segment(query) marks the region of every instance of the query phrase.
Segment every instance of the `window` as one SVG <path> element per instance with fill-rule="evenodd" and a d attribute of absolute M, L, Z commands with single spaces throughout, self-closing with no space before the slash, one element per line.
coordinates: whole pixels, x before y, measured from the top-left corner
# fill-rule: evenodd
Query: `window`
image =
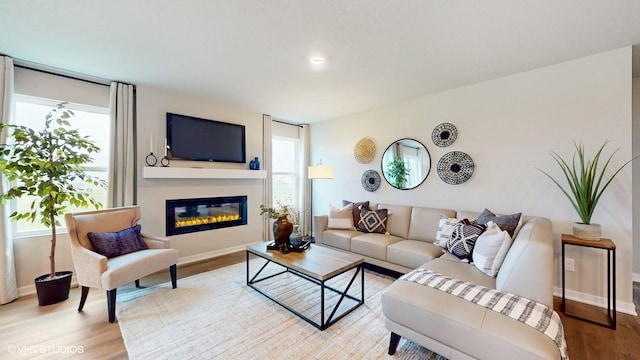
<path fill-rule="evenodd" d="M 278 203 L 293 205 L 295 208 L 299 208 L 299 170 L 299 150 L 300 142 L 298 139 L 274 136 L 272 140 L 273 174 L 273 180 L 272 184 L 273 192 L 273 202 L 276 207 Z"/>
<path fill-rule="evenodd" d="M 73 111 L 75 115 L 70 121 L 73 127 L 78 128 L 83 135 L 87 136 L 99 146 L 101 151 L 93 156 L 94 162 L 88 166 L 89 174 L 107 181 L 109 176 L 110 146 L 110 117 L 108 108 L 69 103 L 66 108 Z M 39 131 L 43 128 L 45 117 L 51 109 L 62 101 L 15 94 L 14 99 L 14 124 L 27 126 Z M 37 219 L 33 222 L 23 220 L 12 223 L 13 232 L 14 236 L 27 236 L 45 233 L 46 228 Z M 84 184 L 85 188 L 93 194 L 94 198 L 105 206 L 107 205 L 108 190 L 91 186 Z M 35 198 L 22 197 L 13 201 L 11 205 L 12 212 L 25 210 L 29 208 L 31 203 Z M 68 211 L 77 211 L 88 210 L 69 206 Z M 80 182 L 77 187 L 84 186 Z"/>

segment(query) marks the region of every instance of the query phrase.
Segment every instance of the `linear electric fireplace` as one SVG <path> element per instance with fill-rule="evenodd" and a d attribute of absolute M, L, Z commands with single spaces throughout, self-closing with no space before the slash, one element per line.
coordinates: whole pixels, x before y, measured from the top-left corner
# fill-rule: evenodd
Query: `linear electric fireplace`
<path fill-rule="evenodd" d="M 232 196 L 225 197 L 166 200 L 166 234 L 167 236 L 234 226 L 247 225 L 247 196 Z"/>

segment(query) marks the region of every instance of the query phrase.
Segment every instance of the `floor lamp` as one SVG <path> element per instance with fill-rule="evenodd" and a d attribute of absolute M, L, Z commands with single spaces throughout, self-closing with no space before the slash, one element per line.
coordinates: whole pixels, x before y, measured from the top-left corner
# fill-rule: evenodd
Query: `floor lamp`
<path fill-rule="evenodd" d="M 313 196 L 312 190 L 313 184 L 314 179 L 333 179 L 333 168 L 330 166 L 320 164 L 308 167 L 308 178 L 310 181 L 310 221 L 311 219 L 310 228 L 310 241 L 315 244 L 315 238 L 313 235 L 313 210 L 312 206 Z"/>

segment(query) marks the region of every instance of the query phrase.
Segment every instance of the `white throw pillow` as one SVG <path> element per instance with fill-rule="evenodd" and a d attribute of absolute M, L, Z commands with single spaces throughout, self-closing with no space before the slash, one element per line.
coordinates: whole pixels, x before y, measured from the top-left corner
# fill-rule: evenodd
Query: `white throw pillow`
<path fill-rule="evenodd" d="M 328 229 L 343 229 L 354 230 L 353 217 L 352 213 L 353 209 L 353 205 L 352 203 L 340 208 L 338 208 L 332 205 L 329 205 L 328 224 Z"/>
<path fill-rule="evenodd" d="M 499 226 L 490 220 L 487 224 L 487 229 L 477 239 L 473 251 L 472 257 L 474 265 L 481 271 L 486 274 L 493 277 L 497 276 L 499 270 L 513 241 L 507 231 L 501 230 Z"/>
<path fill-rule="evenodd" d="M 444 215 L 440 215 L 440 218 L 437 232 L 435 238 L 434 244 L 444 248 L 447 242 L 450 238 L 454 230 L 455 226 L 459 221 L 458 219 L 454 218 L 448 218 Z"/>

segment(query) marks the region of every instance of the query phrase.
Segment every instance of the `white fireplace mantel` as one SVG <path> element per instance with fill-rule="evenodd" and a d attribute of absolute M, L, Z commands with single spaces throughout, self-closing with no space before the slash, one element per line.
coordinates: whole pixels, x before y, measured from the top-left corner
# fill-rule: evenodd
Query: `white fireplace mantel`
<path fill-rule="evenodd" d="M 170 167 L 143 167 L 142 177 L 146 179 L 262 179 L 266 178 L 266 171 L 262 170 L 227 169 L 199 168 Z"/>

